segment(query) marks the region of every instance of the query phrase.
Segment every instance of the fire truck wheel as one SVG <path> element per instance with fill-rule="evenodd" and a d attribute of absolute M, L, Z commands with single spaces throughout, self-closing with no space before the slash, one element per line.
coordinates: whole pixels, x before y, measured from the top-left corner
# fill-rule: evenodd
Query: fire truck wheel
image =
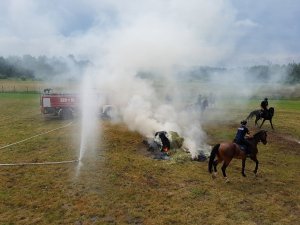
<path fill-rule="evenodd" d="M 62 109 L 61 118 L 61 119 L 65 120 L 74 118 L 73 117 L 73 114 L 71 110 L 67 108 L 66 109 Z"/>

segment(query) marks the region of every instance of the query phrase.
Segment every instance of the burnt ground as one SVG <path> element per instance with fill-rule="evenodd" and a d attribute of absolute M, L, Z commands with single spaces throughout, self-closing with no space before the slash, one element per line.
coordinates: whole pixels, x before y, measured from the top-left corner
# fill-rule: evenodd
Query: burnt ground
<path fill-rule="evenodd" d="M 146 140 L 142 140 L 144 141 L 138 145 L 138 151 L 140 154 L 150 158 L 159 160 L 168 159 L 160 150 L 161 149 L 155 148 L 151 148 L 147 142 Z"/>
<path fill-rule="evenodd" d="M 296 155 L 300 155 L 300 141 L 290 136 L 274 132 L 268 136 L 268 139 L 269 143 L 276 143 L 280 149 L 286 153 L 294 154 Z"/>

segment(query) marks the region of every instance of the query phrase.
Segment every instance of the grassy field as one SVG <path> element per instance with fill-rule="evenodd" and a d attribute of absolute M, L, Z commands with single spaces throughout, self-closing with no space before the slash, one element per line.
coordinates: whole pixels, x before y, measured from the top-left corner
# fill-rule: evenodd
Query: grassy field
<path fill-rule="evenodd" d="M 69 81 L 52 81 L 44 82 L 36 80 L 24 80 L 26 81 L 11 79 L 13 80 L 7 79 L 0 79 L 0 93 L 40 93 L 42 92 L 44 88 L 55 87 L 56 92 L 57 91 L 78 89 L 78 84 L 75 83 L 77 82 Z"/>
<path fill-rule="evenodd" d="M 14 80 L 5 79 L 1 80 L 0 78 L 0 92 L 39 92 L 42 88 L 43 86 L 41 82 L 39 81 L 28 80 L 26 81 L 18 80 L 20 81 Z"/>
<path fill-rule="evenodd" d="M 161 161 L 150 158 L 142 142 L 143 138 L 137 133 L 131 132 L 122 124 L 111 124 L 107 121 L 98 124 L 102 129 L 94 156 L 84 157 L 78 173 L 78 163 L 50 165 L 0 166 L 0 224 L 145 224 L 279 224 L 299 224 L 300 210 L 300 126 L 300 100 L 276 100 L 271 102 L 275 109 L 274 125 L 276 130 L 271 130 L 268 121 L 263 127 L 269 131 L 268 142 L 266 146 L 260 144 L 258 157 L 260 164 L 257 178 L 253 175 L 254 163 L 247 160 L 246 167 L 247 178 L 241 176 L 241 160 L 233 160 L 227 170 L 230 182 L 225 184 L 219 172 L 217 179 L 213 180 L 207 171 L 207 163 L 188 160 L 177 160 Z M 0 93 L 0 147 L 67 125 L 68 126 L 11 146 L 0 149 L 0 163 L 42 162 L 72 160 L 78 157 L 80 130 L 80 123 L 75 119 L 71 125 L 68 121 L 44 119 L 39 111 L 39 94 L 30 94 Z M 226 121 L 217 120 L 212 123 L 206 122 L 203 128 L 208 136 L 208 144 L 215 144 L 222 141 L 231 141 L 240 119 L 256 108 L 259 100 L 251 100 L 244 108 L 232 108 L 233 115 Z M 251 121 L 249 128 L 254 134 L 257 130 Z"/>

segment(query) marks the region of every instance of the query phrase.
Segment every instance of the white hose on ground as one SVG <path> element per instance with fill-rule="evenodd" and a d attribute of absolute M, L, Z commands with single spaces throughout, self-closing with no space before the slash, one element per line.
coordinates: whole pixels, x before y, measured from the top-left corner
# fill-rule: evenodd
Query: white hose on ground
<path fill-rule="evenodd" d="M 25 163 L 0 163 L 0 166 L 16 166 L 33 165 L 46 165 L 61 164 L 74 163 L 80 161 L 78 160 L 71 160 L 67 161 L 61 161 L 45 162 L 35 162 L 29 163 L 31 162 Z"/>
<path fill-rule="evenodd" d="M 46 165 L 61 164 L 74 163 L 80 161 L 78 160 L 70 160 L 66 161 L 62 161 L 46 162 L 32 162 L 10 163 L 0 163 L 0 166 L 16 166 L 33 165 Z M 24 142 L 36 137 L 52 132 L 69 126 L 74 122 L 71 122 L 63 126 L 47 131 L 30 137 L 14 143 L 9 144 L 5 146 L 0 147 L 0 150 L 17 144 Z"/>
<path fill-rule="evenodd" d="M 58 130 L 66 127 L 71 125 L 74 122 L 71 122 L 65 125 L 51 130 L 38 134 L 22 140 L 14 143 L 9 144 L 5 146 L 0 147 L 0 150 L 14 145 L 21 143 L 36 137 L 52 132 L 56 130 Z"/>

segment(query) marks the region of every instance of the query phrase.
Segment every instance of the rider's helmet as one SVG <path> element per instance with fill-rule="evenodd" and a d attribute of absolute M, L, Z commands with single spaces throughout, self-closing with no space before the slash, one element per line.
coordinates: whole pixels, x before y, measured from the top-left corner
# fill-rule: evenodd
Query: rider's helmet
<path fill-rule="evenodd" d="M 268 101 L 268 98 L 263 99 L 266 101 Z"/>
<path fill-rule="evenodd" d="M 246 120 L 242 120 L 241 123 L 241 125 L 246 125 L 247 123 L 247 121 Z"/>

